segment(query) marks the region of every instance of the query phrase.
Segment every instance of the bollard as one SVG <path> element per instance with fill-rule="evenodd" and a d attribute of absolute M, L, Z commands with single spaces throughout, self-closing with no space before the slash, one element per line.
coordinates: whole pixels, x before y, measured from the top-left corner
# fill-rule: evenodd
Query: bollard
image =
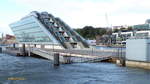
<path fill-rule="evenodd" d="M 54 66 L 59 66 L 59 53 L 54 53 L 54 64 L 53 62 Z"/>

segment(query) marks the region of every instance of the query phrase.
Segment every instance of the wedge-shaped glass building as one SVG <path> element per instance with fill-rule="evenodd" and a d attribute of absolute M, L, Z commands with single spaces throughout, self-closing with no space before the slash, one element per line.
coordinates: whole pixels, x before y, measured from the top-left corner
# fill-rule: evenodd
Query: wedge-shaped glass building
<path fill-rule="evenodd" d="M 58 45 L 66 49 L 79 48 L 89 48 L 89 46 L 84 38 L 81 37 L 77 32 L 72 29 L 64 22 L 59 18 L 54 17 L 53 15 L 46 12 L 42 12 L 40 13 L 36 11 L 34 11 L 30 13 L 30 14 L 23 18 L 18 21 L 11 24 L 10 25 L 11 28 L 15 35 L 18 42 L 26 44 L 53 44 Z"/>

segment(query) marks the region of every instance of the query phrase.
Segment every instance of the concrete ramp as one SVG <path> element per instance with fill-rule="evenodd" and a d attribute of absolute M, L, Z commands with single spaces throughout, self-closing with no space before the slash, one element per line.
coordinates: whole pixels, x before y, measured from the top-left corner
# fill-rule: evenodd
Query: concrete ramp
<path fill-rule="evenodd" d="M 44 58 L 48 59 L 52 61 L 54 61 L 54 52 L 48 51 L 50 52 L 46 51 L 45 51 L 41 49 L 35 48 L 33 48 L 29 51 L 32 53 L 40 56 Z M 62 56 L 60 56 L 59 59 L 59 61 L 63 63 L 64 61 Z"/>
<path fill-rule="evenodd" d="M 79 54 L 75 53 L 77 54 L 73 53 L 70 52 L 71 53 L 67 52 L 56 52 L 59 53 L 59 61 L 62 63 L 78 63 L 93 62 L 99 62 L 105 60 L 111 59 L 111 56 L 94 56 L 81 54 L 77 53 Z M 54 61 L 54 53 L 57 53 L 52 51 L 48 50 L 50 51 L 47 50 L 35 48 L 32 48 L 30 51 L 33 53 L 45 58 L 50 59 L 48 60 Z"/>

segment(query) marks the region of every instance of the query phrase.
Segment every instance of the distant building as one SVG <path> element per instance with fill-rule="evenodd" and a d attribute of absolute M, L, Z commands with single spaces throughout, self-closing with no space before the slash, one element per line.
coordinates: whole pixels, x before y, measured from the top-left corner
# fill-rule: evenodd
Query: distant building
<path fill-rule="evenodd" d="M 96 45 L 96 40 L 87 40 L 87 43 L 90 45 Z"/>
<path fill-rule="evenodd" d="M 15 39 L 15 36 L 7 34 L 6 35 L 5 39 L 7 40 L 14 39 Z"/>
<path fill-rule="evenodd" d="M 150 19 L 148 19 L 144 22 L 146 23 L 144 24 L 133 25 L 133 29 L 140 30 L 150 30 Z"/>
<path fill-rule="evenodd" d="M 116 33 L 112 33 L 112 36 L 116 37 L 114 39 L 117 41 L 115 42 L 120 44 L 125 42 L 126 40 L 127 39 L 131 37 L 132 35 L 133 37 L 133 32 L 120 32 Z"/>
<path fill-rule="evenodd" d="M 150 24 L 138 24 L 140 25 L 135 25 L 134 24 L 133 29 L 140 30 L 149 30 L 150 28 Z"/>
<path fill-rule="evenodd" d="M 113 26 L 112 29 L 119 29 L 124 28 L 128 28 L 128 26 L 126 25 L 123 25 L 119 26 Z"/>
<path fill-rule="evenodd" d="M 105 45 L 110 46 L 111 44 L 115 44 L 116 42 L 116 40 L 115 40 L 113 35 L 107 35 L 99 36 L 100 35 L 96 36 L 96 45 Z"/>
<path fill-rule="evenodd" d="M 101 37 L 102 36 L 98 35 L 96 37 L 96 45 L 100 45 L 101 43 Z"/>
<path fill-rule="evenodd" d="M 137 37 L 138 38 L 145 37 L 149 37 L 150 35 L 150 30 L 145 30 L 143 31 L 136 31 L 124 32 L 112 33 L 112 34 L 115 38 L 116 39 L 116 43 L 126 43 L 126 40 L 132 37 Z"/>
<path fill-rule="evenodd" d="M 6 34 L 5 38 L 4 36 L 1 43 L 4 44 L 11 44 L 16 43 L 16 39 L 15 36 L 7 34 Z"/>

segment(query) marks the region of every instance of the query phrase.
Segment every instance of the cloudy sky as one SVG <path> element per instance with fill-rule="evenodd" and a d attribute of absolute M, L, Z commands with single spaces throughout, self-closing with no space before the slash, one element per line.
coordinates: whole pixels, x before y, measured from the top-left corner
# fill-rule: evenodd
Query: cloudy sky
<path fill-rule="evenodd" d="M 150 0 L 0 0 L 0 34 L 1 32 L 13 34 L 11 30 L 8 25 L 13 22 L 18 20 L 32 11 L 36 11 L 35 10 L 40 12 L 42 11 L 46 11 L 53 14 L 55 16 L 59 17 L 63 20 L 69 25 L 74 28 L 81 28 L 85 26 L 86 25 L 90 25 L 96 27 L 104 27 L 112 25 L 112 26 L 121 25 L 129 25 L 140 24 L 144 23 L 146 19 L 150 18 Z M 108 22 L 106 19 L 106 14 L 108 18 Z"/>

